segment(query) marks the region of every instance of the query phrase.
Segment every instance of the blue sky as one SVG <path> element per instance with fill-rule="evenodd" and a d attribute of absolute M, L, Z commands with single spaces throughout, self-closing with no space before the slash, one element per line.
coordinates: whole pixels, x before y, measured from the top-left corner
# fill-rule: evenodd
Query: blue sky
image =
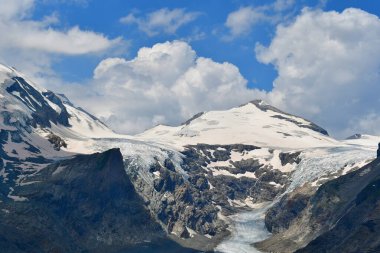
<path fill-rule="evenodd" d="M 103 34 L 110 38 L 122 36 L 128 43 L 127 49 L 116 55 L 128 58 L 133 58 L 141 47 L 149 47 L 160 42 L 186 39 L 197 34 L 201 34 L 201 38 L 189 42 L 198 55 L 211 58 L 219 62 L 227 61 L 239 67 L 240 71 L 249 82 L 248 86 L 268 90 L 272 89 L 272 83 L 276 76 L 276 72 L 272 66 L 259 63 L 256 59 L 253 46 L 258 42 L 265 45 L 269 43 L 275 32 L 276 25 L 281 22 L 287 22 L 298 15 L 303 7 L 307 7 L 341 11 L 348 7 L 357 7 L 379 16 L 380 10 L 380 3 L 372 0 L 350 0 L 346 1 L 332 0 L 322 3 L 317 0 L 300 0 L 284 12 L 288 16 L 273 23 L 266 21 L 260 22 L 252 27 L 249 32 L 232 39 L 224 38 L 229 32 L 225 25 L 226 19 L 230 13 L 246 6 L 258 7 L 271 4 L 266 0 L 232 0 L 228 1 L 212 0 L 189 0 L 179 1 L 175 0 L 157 1 L 146 0 L 132 1 L 121 0 L 103 1 L 98 0 L 68 1 L 39 1 L 32 16 L 36 19 L 40 19 L 55 12 L 59 17 L 61 22 L 56 27 L 63 28 L 79 25 L 81 29 L 95 31 Z M 120 18 L 132 13 L 142 16 L 162 8 L 175 9 L 182 8 L 189 12 L 199 12 L 199 16 L 193 21 L 180 27 L 174 34 L 161 34 L 154 36 L 148 36 L 135 25 L 125 25 L 120 22 Z M 60 57 L 53 67 L 65 80 L 79 82 L 91 77 L 94 69 L 102 58 L 108 55 L 91 56 L 67 57 Z"/>
<path fill-rule="evenodd" d="M 376 96 L 380 90 L 380 2 L 372 0 L 228 0 L 153 0 L 115 0 L 111 1 L 89 0 L 0 0 L 0 62 L 14 66 L 48 89 L 65 93 L 72 101 L 99 117 L 117 131 L 127 133 L 138 133 L 157 124 L 177 125 L 200 111 L 229 109 L 254 99 L 262 99 L 283 110 L 311 120 L 327 129 L 331 134 L 340 138 L 357 133 L 380 134 L 380 101 Z"/>

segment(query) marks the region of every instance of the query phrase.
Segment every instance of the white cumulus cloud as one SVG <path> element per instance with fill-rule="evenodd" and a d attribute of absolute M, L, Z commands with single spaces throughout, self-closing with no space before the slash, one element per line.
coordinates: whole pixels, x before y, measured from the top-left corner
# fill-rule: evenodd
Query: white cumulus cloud
<path fill-rule="evenodd" d="M 33 20 L 31 17 L 36 4 L 36 0 L 0 0 L 0 29 L 1 33 L 0 40 L 0 61 L 9 65 L 13 65 L 17 66 L 28 74 L 34 76 L 39 72 L 49 72 L 53 58 L 59 55 L 79 55 L 99 53 L 114 47 L 122 42 L 122 38 L 110 39 L 102 34 L 91 31 L 83 30 L 76 26 L 65 29 L 58 29 L 54 27 L 59 21 L 56 15 L 52 15 L 40 20 Z"/>
<path fill-rule="evenodd" d="M 279 25 L 275 35 L 269 46 L 256 45 L 257 59 L 266 64 L 273 64 L 278 72 L 278 76 L 274 82 L 273 90 L 267 94 L 267 100 L 289 112 L 305 116 L 329 129 L 335 136 L 344 137 L 355 132 L 380 133 L 379 118 L 380 99 L 378 95 L 380 90 L 380 21 L 378 17 L 358 9 L 350 8 L 340 13 L 334 11 L 324 12 L 320 10 L 304 9 L 300 15 L 289 25 Z"/>

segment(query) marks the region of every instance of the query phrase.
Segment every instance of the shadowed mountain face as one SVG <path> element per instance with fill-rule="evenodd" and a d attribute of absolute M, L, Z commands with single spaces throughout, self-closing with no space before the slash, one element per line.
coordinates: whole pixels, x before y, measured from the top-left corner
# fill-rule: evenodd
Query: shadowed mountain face
<path fill-rule="evenodd" d="M 297 251 L 298 253 L 315 252 L 344 252 L 348 253 L 361 252 L 380 252 L 380 160 L 377 160 L 359 170 L 329 182 L 322 186 L 313 199 L 315 203 L 312 210 L 316 221 L 328 226 L 327 231 L 323 233 L 305 247 Z"/>
<path fill-rule="evenodd" d="M 328 253 L 343 252 L 347 253 L 362 252 L 380 252 L 380 160 L 377 159 L 367 165 L 353 172 L 324 183 L 316 192 L 310 194 L 306 186 L 291 194 L 286 195 L 266 213 L 266 225 L 275 236 L 255 245 L 265 251 L 276 252 L 290 252 L 305 253 L 324 252 Z"/>
<path fill-rule="evenodd" d="M 53 93 L 49 91 L 42 93 L 42 94 L 29 84 L 21 77 L 12 77 L 13 84 L 7 87 L 6 91 L 11 94 L 22 103 L 25 103 L 26 106 L 33 111 L 32 115 L 32 119 L 27 123 L 37 128 L 37 124 L 41 127 L 51 127 L 51 122 L 65 126 L 70 126 L 69 121 L 70 116 L 67 111 L 65 107 L 59 98 Z M 51 107 L 45 99 L 44 96 L 56 106 L 59 108 L 59 113 Z"/>
<path fill-rule="evenodd" d="M 119 149 L 113 149 L 102 153 L 98 153 L 91 155 L 80 155 L 68 160 L 63 160 L 50 165 L 38 174 L 14 189 L 13 193 L 18 201 L 11 200 L 0 203 L 0 244 L 1 252 L 110 252 L 124 252 L 132 247 L 132 252 L 139 252 L 135 245 L 143 243 L 146 250 L 151 246 L 146 242 L 161 240 L 166 241 L 174 250 L 182 248 L 166 238 L 159 225 L 153 221 L 148 210 L 145 209 L 143 201 L 137 194 L 124 170 L 122 157 Z"/>

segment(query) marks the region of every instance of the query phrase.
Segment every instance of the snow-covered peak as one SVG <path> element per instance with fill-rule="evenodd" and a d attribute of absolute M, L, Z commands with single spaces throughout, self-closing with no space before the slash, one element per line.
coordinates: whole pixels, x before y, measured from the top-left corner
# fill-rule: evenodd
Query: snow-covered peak
<path fill-rule="evenodd" d="M 59 95 L 46 89 L 39 87 L 25 76 L 13 68 L 0 64 L 0 129 L 12 131 L 21 131 L 23 136 L 34 135 L 38 135 L 46 139 L 46 136 L 52 133 L 66 139 L 70 138 L 72 139 L 110 137 L 114 137 L 115 133 L 99 120 L 82 109 L 74 106 L 64 95 Z"/>
<path fill-rule="evenodd" d="M 6 79 L 10 78 L 16 75 L 16 70 L 13 68 L 7 66 L 0 63 L 0 81 L 2 82 Z"/>
<path fill-rule="evenodd" d="M 13 71 L 13 69 L 2 64 L 0 64 L 0 79 L 1 81 L 12 75 Z"/>
<path fill-rule="evenodd" d="M 343 143 L 356 146 L 367 147 L 372 147 L 377 148 L 378 144 L 379 142 L 380 144 L 380 136 L 369 135 L 365 134 L 354 134 L 343 141 Z"/>
<path fill-rule="evenodd" d="M 338 145 L 339 142 L 329 137 L 326 130 L 309 121 L 299 117 L 285 113 L 261 100 L 255 100 L 241 106 L 224 111 L 211 111 L 198 114 L 190 120 L 179 126 L 175 127 L 160 125 L 153 128 L 137 136 L 140 140 L 148 140 L 168 144 L 180 149 L 187 145 L 202 143 L 209 144 L 218 144 L 225 145 L 238 143 L 256 145 L 262 147 L 269 147 L 287 149 L 300 149 L 312 147 L 316 147 L 333 146 Z"/>
<path fill-rule="evenodd" d="M 9 83 L 6 81 L 16 77 L 18 77 L 24 79 L 27 83 L 35 89 L 40 92 L 46 92 L 47 90 L 34 82 L 25 75 L 13 67 L 10 67 L 0 63 L 0 84 L 5 85 Z"/>

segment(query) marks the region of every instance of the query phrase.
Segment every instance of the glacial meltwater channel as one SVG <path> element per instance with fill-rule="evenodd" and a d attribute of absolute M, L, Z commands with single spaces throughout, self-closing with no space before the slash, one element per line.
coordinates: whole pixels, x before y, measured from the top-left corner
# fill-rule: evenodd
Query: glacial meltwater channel
<path fill-rule="evenodd" d="M 215 252 L 226 253 L 259 253 L 260 251 L 256 249 L 252 246 L 252 243 L 258 242 L 263 240 L 267 238 L 271 235 L 266 228 L 264 223 L 265 213 L 269 206 L 270 205 L 266 205 L 252 211 L 240 213 L 228 217 L 231 219 L 232 227 L 231 236 L 220 244 L 215 248 Z"/>

